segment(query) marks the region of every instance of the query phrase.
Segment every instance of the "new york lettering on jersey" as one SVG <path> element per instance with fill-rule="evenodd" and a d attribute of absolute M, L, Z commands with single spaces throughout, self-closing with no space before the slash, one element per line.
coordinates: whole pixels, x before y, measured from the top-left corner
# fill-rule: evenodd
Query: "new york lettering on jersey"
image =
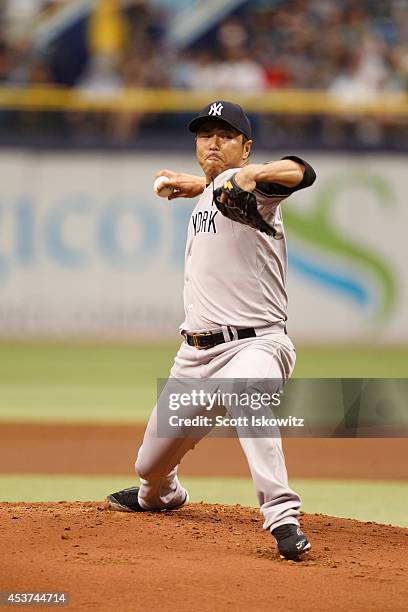
<path fill-rule="evenodd" d="M 194 232 L 194 236 L 202 232 L 208 233 L 212 233 L 216 234 L 217 230 L 215 222 L 215 219 L 218 213 L 218 210 L 207 210 L 201 211 L 193 213 L 191 218 Z"/>

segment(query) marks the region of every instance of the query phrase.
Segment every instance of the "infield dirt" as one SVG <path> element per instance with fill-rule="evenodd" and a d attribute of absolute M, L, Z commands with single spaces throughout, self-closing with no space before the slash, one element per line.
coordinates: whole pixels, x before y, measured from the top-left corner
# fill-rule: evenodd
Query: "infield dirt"
<path fill-rule="evenodd" d="M 408 529 L 318 515 L 302 514 L 302 524 L 313 545 L 311 553 L 300 563 L 280 561 L 272 536 L 262 530 L 262 519 L 257 509 L 221 505 L 193 504 L 176 512 L 128 514 L 109 511 L 102 503 L 2 503 L 0 507 L 2 553 L 0 557 L 0 591 L 68 591 L 71 610 L 173 612 L 242 610 L 307 611 L 408 611 Z M 135 451 L 141 440 L 144 428 L 131 426 L 1 424 L 0 429 L 1 473 L 96 474 L 132 474 Z M 288 440 L 285 444 L 289 473 L 293 477 L 368 478 L 408 478 L 407 440 L 341 440 Z M 248 475 L 248 469 L 237 439 L 209 439 L 201 442 L 183 463 L 183 474 L 230 476 Z"/>
<path fill-rule="evenodd" d="M 313 543 L 313 549 L 303 562 L 280 561 L 272 536 L 262 530 L 262 521 L 258 510 L 236 506 L 193 504 L 176 512 L 129 514 L 109 511 L 103 503 L 4 503 L 0 505 L 0 516 L 2 527 L 2 554 L 0 558 L 1 590 L 34 591 L 66 591 L 70 597 L 69 610 L 119 610 L 123 612 L 145 610 L 189 611 L 260 610 L 272 609 L 277 611 L 320 610 L 345 611 L 388 610 L 394 612 L 407 609 L 408 530 L 399 528 L 319 515 L 302 515 L 302 524 Z"/>
<path fill-rule="evenodd" d="M 133 466 L 137 449 L 141 443 L 145 427 L 141 425 L 65 425 L 10 423 L 1 423 L 0 428 L 0 473 L 51 474 L 117 474 L 134 476 Z M 368 479 L 385 480 L 408 480 L 408 438 L 310 439 L 286 438 L 284 444 L 287 468 L 291 478 Z M 193 452 L 187 453 L 181 464 L 181 474 L 191 476 L 249 476 L 248 464 L 236 438 L 206 438 L 197 445 Z"/>

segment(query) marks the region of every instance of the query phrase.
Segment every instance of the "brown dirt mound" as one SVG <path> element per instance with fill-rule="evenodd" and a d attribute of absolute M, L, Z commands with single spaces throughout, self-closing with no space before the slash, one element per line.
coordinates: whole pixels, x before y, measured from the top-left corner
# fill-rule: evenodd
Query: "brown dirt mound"
<path fill-rule="evenodd" d="M 1 590 L 67 591 L 70 595 L 70 608 L 76 610 L 118 610 L 122 612 L 143 610 L 190 611 L 258 610 L 271 609 L 278 611 L 320 610 L 345 611 L 389 610 L 393 612 L 407 609 L 408 529 L 318 515 L 302 515 L 302 525 L 312 541 L 313 550 L 303 562 L 287 562 L 279 559 L 271 536 L 261 530 L 262 521 L 258 510 L 236 506 L 193 504 L 176 512 L 131 514 L 108 511 L 102 503 L 4 503 L 0 505 L 0 517 L 2 528 L 2 554 L 0 558 Z"/>

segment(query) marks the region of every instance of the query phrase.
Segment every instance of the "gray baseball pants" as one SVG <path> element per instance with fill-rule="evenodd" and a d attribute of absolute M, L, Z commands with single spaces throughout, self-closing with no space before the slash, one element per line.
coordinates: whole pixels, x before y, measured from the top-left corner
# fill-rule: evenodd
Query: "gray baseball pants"
<path fill-rule="evenodd" d="M 225 343 L 206 350 L 199 350 L 183 342 L 175 358 L 170 377 L 181 379 L 203 378 L 244 379 L 289 379 L 295 364 L 295 351 L 292 343 L 281 327 L 274 326 L 257 331 L 257 337 Z M 178 506 L 185 500 L 186 493 L 177 476 L 177 468 L 184 455 L 198 443 L 199 439 L 191 437 L 181 438 L 163 438 L 157 436 L 157 405 L 148 422 L 142 445 L 139 450 L 135 466 L 140 479 L 139 503 L 145 509 L 159 510 Z M 289 487 L 280 435 L 265 438 L 239 437 L 240 443 L 246 456 L 264 520 L 263 529 L 272 530 L 280 525 L 289 523 L 297 525 L 301 501 L 299 496 Z"/>

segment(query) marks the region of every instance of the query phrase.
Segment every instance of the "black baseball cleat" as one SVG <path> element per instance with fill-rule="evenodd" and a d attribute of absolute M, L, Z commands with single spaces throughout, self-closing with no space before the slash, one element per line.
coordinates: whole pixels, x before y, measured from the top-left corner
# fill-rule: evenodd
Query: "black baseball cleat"
<path fill-rule="evenodd" d="M 136 512 L 157 511 L 155 510 L 147 510 L 139 504 L 138 497 L 139 487 L 130 487 L 123 490 L 108 495 L 106 499 L 111 509 L 124 512 Z M 171 508 L 167 508 L 164 510 L 175 510 L 180 508 L 187 504 L 189 500 L 188 495 L 186 491 L 186 496 L 183 502 Z"/>
<path fill-rule="evenodd" d="M 285 524 L 276 528 L 272 531 L 272 535 L 275 537 L 280 555 L 281 559 L 294 560 L 299 560 L 301 556 L 311 549 L 311 545 L 305 535 L 297 525 L 291 524 Z"/>

